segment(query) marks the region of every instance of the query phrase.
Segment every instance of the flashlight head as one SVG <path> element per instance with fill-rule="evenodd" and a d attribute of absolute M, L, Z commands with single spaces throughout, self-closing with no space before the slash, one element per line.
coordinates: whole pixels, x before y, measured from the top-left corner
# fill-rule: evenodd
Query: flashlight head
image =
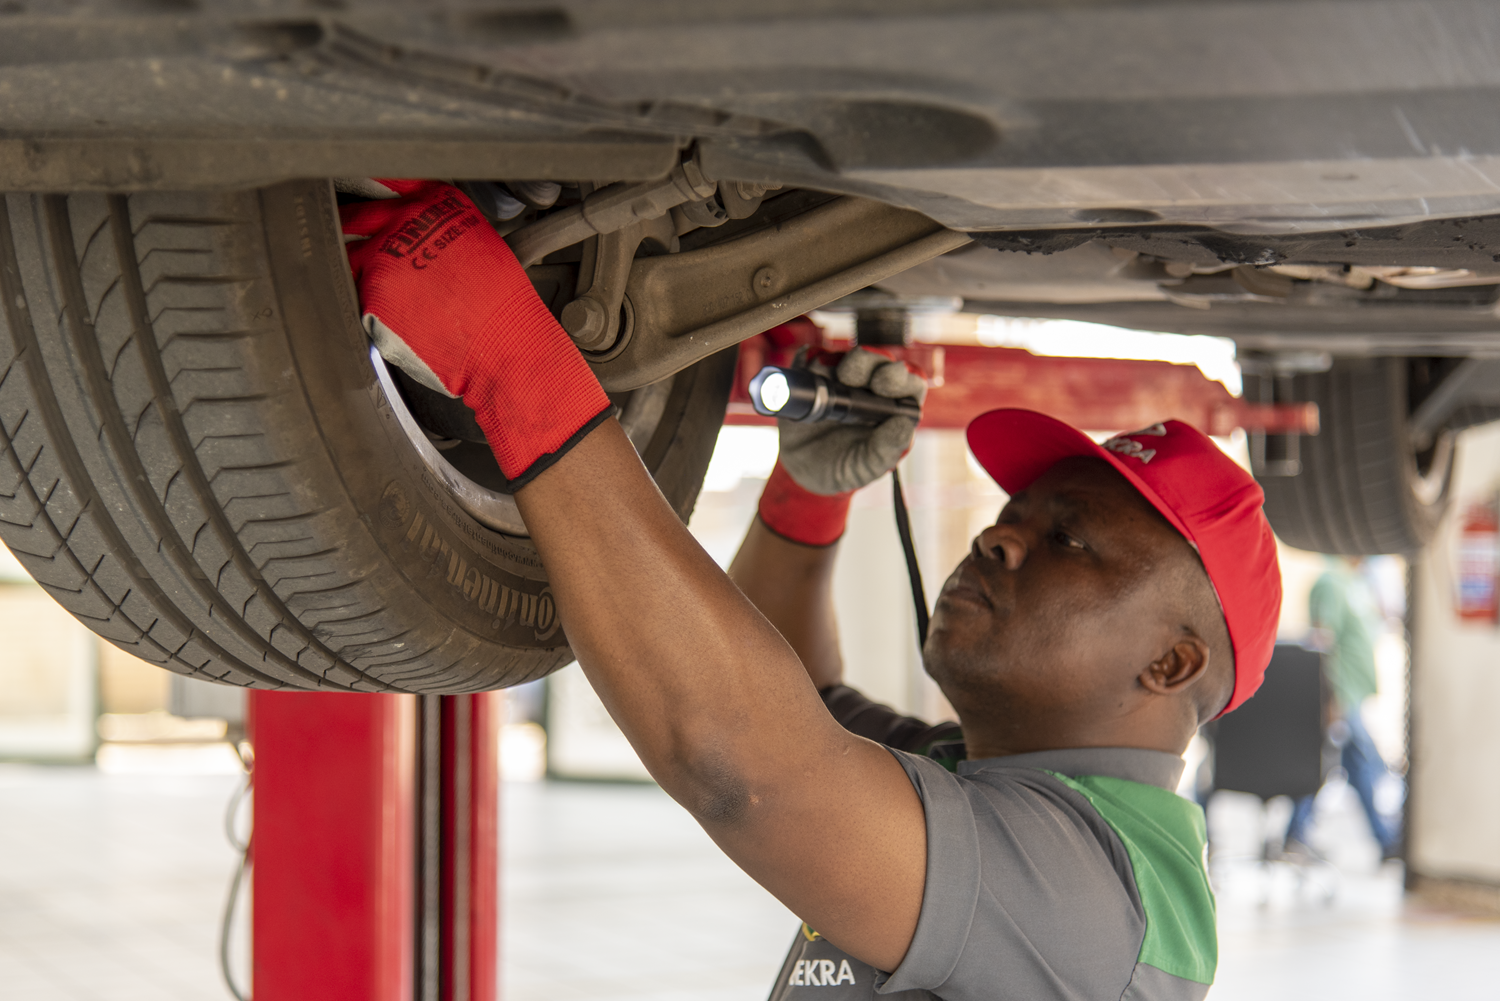
<path fill-rule="evenodd" d="M 826 408 L 828 396 L 827 384 L 807 369 L 766 366 L 750 380 L 749 389 L 752 405 L 760 415 L 800 421 L 809 418 L 815 411 Z"/>
<path fill-rule="evenodd" d="M 778 412 L 782 411 L 791 398 L 790 388 L 784 372 L 772 370 L 760 382 L 758 396 L 765 410 L 772 412 Z"/>

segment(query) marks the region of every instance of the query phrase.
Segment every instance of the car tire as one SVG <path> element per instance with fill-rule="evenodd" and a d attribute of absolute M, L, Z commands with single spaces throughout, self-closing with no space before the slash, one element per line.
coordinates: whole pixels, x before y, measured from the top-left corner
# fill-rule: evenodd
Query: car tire
<path fill-rule="evenodd" d="M 184 675 L 249 687 L 453 693 L 499 688 L 538 678 L 571 660 L 542 565 L 529 539 L 497 531 L 475 519 L 417 452 L 368 350 L 339 230 L 332 184 L 302 180 L 254 191 L 46 195 L 12 194 L 0 199 L 0 436 L 0 536 L 34 578 L 85 625 L 126 652 Z M 655 396 L 654 423 L 636 442 L 666 497 L 684 519 L 691 513 L 724 412 L 735 361 L 732 349 L 674 376 Z"/>
<path fill-rule="evenodd" d="M 1409 429 L 1409 360 L 1402 358 L 1336 358 L 1330 370 L 1279 378 L 1278 399 L 1318 404 L 1320 432 L 1297 441 L 1301 471 L 1293 476 L 1257 476 L 1266 494 L 1265 512 L 1278 537 L 1288 545 L 1304 550 L 1343 555 L 1410 554 L 1428 543 L 1447 506 L 1453 471 L 1453 433 L 1443 431 L 1426 449 L 1418 450 Z M 1262 376 L 1246 376 L 1246 399 L 1261 398 Z"/>

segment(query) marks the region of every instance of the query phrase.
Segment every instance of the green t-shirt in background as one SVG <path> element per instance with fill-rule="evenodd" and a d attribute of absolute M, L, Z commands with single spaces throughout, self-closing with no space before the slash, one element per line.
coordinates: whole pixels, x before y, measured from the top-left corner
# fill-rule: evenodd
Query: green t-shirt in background
<path fill-rule="evenodd" d="M 1324 673 L 1342 713 L 1357 711 L 1365 698 L 1375 694 L 1377 690 L 1374 650 L 1381 627 L 1381 616 L 1373 590 L 1364 577 L 1352 569 L 1339 568 L 1326 571 L 1314 585 L 1309 600 L 1309 613 L 1312 626 L 1329 632 L 1332 642 L 1324 657 Z"/>

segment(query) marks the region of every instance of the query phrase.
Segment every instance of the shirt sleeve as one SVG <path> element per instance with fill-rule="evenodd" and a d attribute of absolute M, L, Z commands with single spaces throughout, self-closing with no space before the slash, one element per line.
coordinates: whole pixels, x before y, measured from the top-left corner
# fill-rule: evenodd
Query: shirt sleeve
<path fill-rule="evenodd" d="M 875 702 L 856 690 L 845 685 L 834 685 L 819 691 L 826 705 L 837 721 L 851 732 L 892 748 L 918 753 L 922 753 L 936 742 L 962 738 L 958 723 L 947 722 L 934 725 L 920 719 L 902 715 L 892 708 Z"/>
<path fill-rule="evenodd" d="M 1120 997 L 1130 983 L 1145 931 L 1145 919 L 1124 845 L 1083 796 L 1040 769 L 996 767 L 959 777 L 924 757 L 895 751 L 924 805 L 927 836 L 926 879 L 918 925 L 906 957 L 893 973 L 876 977 L 878 994 L 928 989 L 948 1001 L 988 1001 L 1041 998 L 1083 1001 Z"/>

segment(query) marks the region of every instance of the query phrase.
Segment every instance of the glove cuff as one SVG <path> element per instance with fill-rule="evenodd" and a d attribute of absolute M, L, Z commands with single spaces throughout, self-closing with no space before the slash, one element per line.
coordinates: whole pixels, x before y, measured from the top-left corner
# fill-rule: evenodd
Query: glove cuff
<path fill-rule="evenodd" d="M 473 409 L 503 473 L 514 489 L 525 485 L 556 461 L 613 413 L 613 405 L 570 338 L 527 285 L 492 314 L 470 352 L 470 380 L 464 391 L 464 402 Z"/>
<path fill-rule="evenodd" d="M 825 495 L 814 493 L 799 485 L 778 459 L 760 498 L 758 511 L 761 522 L 774 533 L 794 543 L 819 547 L 831 545 L 844 533 L 853 492 Z"/>

